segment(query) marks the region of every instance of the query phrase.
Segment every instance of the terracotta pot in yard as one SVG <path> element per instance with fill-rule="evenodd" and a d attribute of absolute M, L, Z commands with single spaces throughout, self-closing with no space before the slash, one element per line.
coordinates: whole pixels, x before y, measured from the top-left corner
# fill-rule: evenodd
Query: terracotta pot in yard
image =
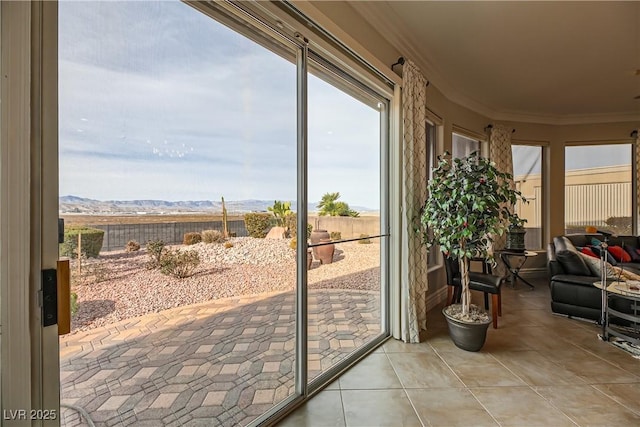
<path fill-rule="evenodd" d="M 318 260 L 319 259 L 321 264 L 328 264 L 332 263 L 335 249 L 335 245 L 332 243 L 312 248 L 316 251 L 314 254 Z M 330 243 L 332 239 L 321 239 L 319 243 Z"/>

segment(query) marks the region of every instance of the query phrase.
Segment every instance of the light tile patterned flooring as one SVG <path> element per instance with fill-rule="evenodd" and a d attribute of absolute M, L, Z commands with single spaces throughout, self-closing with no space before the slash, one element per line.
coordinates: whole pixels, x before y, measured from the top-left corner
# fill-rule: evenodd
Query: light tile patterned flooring
<path fill-rule="evenodd" d="M 455 347 L 449 338 L 445 322 L 439 310 L 430 311 L 426 341 L 420 344 L 407 344 L 391 339 L 282 421 L 279 426 L 589 426 L 640 426 L 640 360 L 596 337 L 599 329 L 595 324 L 550 314 L 548 280 L 535 280 L 536 289 L 532 292 L 522 283 L 503 289 L 503 315 L 496 330 L 490 328 L 485 346 L 477 353 L 465 352 Z"/>
<path fill-rule="evenodd" d="M 98 425 L 173 426 L 234 426 L 246 424 L 292 393 L 293 385 L 295 298 L 293 292 L 233 298 L 173 309 L 125 321 L 105 327 L 61 338 L 61 403 L 84 408 Z M 309 360 L 310 376 L 314 377 L 380 333 L 379 293 L 350 290 L 309 290 Z M 63 409 L 63 426 L 85 425 L 79 414 L 71 409 Z"/>

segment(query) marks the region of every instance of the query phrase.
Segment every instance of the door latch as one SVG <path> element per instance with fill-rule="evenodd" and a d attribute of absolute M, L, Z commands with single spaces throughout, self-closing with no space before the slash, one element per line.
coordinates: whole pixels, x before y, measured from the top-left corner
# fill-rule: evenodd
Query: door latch
<path fill-rule="evenodd" d="M 47 269 L 42 271 L 42 322 L 44 327 L 55 325 L 57 322 L 57 313 L 58 309 L 57 302 L 57 274 L 56 269 Z"/>

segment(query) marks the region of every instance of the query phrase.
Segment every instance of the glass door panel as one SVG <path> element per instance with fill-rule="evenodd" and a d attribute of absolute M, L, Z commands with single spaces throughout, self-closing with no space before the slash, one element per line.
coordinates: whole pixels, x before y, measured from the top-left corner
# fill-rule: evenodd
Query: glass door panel
<path fill-rule="evenodd" d="M 384 239 L 380 237 L 381 177 L 381 124 L 385 117 L 382 103 L 364 91 L 315 64 L 309 77 L 309 98 L 308 187 L 310 238 L 313 256 L 308 275 L 308 380 L 312 380 L 370 342 L 381 334 L 381 293 L 383 285 L 380 267 L 384 252 Z"/>
<path fill-rule="evenodd" d="M 296 260 L 290 237 L 263 238 L 276 219 L 267 209 L 278 201 L 296 207 L 296 83 L 295 48 L 272 39 L 262 45 L 251 40 L 268 40 L 266 32 L 247 38 L 181 2 L 59 2 L 60 145 L 60 206 L 69 239 L 60 249 L 72 259 L 73 291 L 77 296 L 72 334 L 61 337 L 61 402 L 85 409 L 96 423 L 113 424 L 170 424 L 245 425 L 294 393 Z M 80 234 L 103 235 L 102 245 L 93 246 L 81 238 L 80 258 L 74 238 Z M 80 414 L 64 409 L 62 424 L 79 422 Z"/>

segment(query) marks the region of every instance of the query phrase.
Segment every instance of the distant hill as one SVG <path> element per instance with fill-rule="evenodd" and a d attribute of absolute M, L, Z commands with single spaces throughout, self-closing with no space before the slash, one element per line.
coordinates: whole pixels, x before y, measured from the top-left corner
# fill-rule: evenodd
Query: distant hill
<path fill-rule="evenodd" d="M 195 201 L 136 200 L 110 200 L 104 201 L 80 197 L 72 195 L 59 196 L 59 212 L 65 214 L 73 213 L 82 214 L 133 214 L 152 213 L 159 214 L 163 213 L 168 214 L 198 212 L 222 212 L 222 201 L 201 200 Z M 226 209 L 230 213 L 242 213 L 267 211 L 267 207 L 273 205 L 274 200 L 262 200 L 248 199 L 250 200 L 229 201 L 225 200 Z M 371 208 L 352 206 L 351 208 L 359 212 L 372 212 Z M 307 208 L 310 212 L 316 211 L 318 202 L 309 203 Z M 295 211 L 295 205 L 291 209 Z"/>

